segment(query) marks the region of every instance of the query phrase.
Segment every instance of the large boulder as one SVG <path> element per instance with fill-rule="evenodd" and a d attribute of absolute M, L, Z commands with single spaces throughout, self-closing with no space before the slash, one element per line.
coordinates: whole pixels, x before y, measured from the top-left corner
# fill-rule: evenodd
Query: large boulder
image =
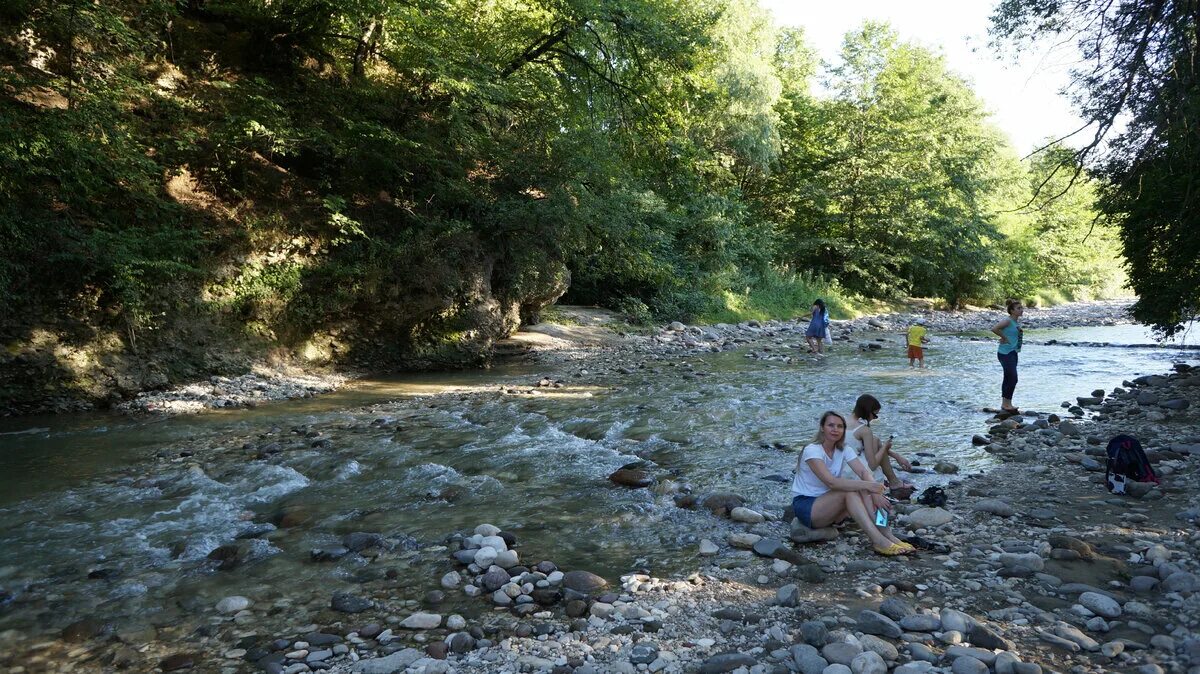
<path fill-rule="evenodd" d="M 562 586 L 567 592 L 570 597 L 572 592 L 581 595 L 590 595 L 608 585 L 608 581 L 599 575 L 583 570 L 573 570 L 564 574 L 562 582 Z"/>
<path fill-rule="evenodd" d="M 941 526 L 954 520 L 955 516 L 945 509 L 938 507 L 926 507 L 918 509 L 907 516 L 909 524 L 914 528 L 932 528 Z"/>

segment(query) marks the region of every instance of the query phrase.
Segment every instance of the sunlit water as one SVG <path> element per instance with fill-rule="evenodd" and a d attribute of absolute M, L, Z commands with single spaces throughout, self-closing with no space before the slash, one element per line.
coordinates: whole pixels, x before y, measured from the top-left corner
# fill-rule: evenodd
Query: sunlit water
<path fill-rule="evenodd" d="M 873 393 L 884 405 L 875 432 L 895 436 L 895 449 L 929 467 L 936 458 L 957 463 L 966 473 L 986 468 L 990 459 L 969 441 L 987 426 L 981 407 L 999 405 L 999 372 L 994 343 L 936 336 L 928 351 L 929 370 L 910 370 L 898 342 L 880 351 L 860 352 L 843 345 L 822 361 L 781 362 L 749 359 L 740 351 L 648 362 L 648 369 L 591 387 L 589 375 L 570 376 L 568 388 L 535 395 L 441 396 L 426 404 L 386 404 L 389 399 L 453 387 L 495 390 L 502 383 L 529 383 L 531 370 L 500 370 L 369 381 L 355 390 L 250 410 L 144 422 L 100 415 L 6 420 L 0 430 L 0 589 L 12 595 L 0 612 L 0 630 L 14 628 L 33 634 L 54 629 L 84 614 L 120 620 L 151 615 L 179 601 L 209 603 L 229 594 L 285 596 L 296 588 L 318 588 L 323 595 L 352 586 L 362 562 L 310 563 L 309 550 L 355 530 L 409 535 L 426 544 L 486 521 L 518 533 L 526 560 L 549 558 L 568 568 L 585 568 L 612 576 L 637 567 L 663 573 L 696 565 L 695 543 L 711 526 L 711 515 L 675 508 L 668 496 L 613 486 L 605 477 L 623 464 L 646 458 L 659 476 L 690 484 L 699 493 L 730 490 L 761 506 L 783 505 L 795 453 L 766 445 L 783 442 L 797 449 L 809 440 L 823 409 L 849 410 L 859 393 Z M 1085 348 L 1029 344 L 1022 353 L 1016 401 L 1024 409 L 1061 413 L 1061 403 L 1099 388 L 1109 390 L 1136 375 L 1162 372 L 1196 354 L 1172 348 Z M 300 526 L 247 540 L 249 562 L 233 572 L 218 572 L 201 562 L 207 553 L 253 527 L 285 507 L 302 510 L 309 519 Z M 1027 332 L 1027 339 L 1148 344 L 1148 333 L 1136 326 Z M 333 446 L 293 450 L 255 461 L 242 442 L 298 441 L 289 429 L 300 424 L 321 431 Z M 162 449 L 175 456 L 183 442 L 205 448 L 189 460 L 155 461 Z M 416 569 L 431 589 L 445 568 Z M 798 335 L 770 353 L 797 354 Z M 922 473 L 911 477 L 918 485 L 945 478 Z M 370 427 L 380 417 L 397 429 Z"/>

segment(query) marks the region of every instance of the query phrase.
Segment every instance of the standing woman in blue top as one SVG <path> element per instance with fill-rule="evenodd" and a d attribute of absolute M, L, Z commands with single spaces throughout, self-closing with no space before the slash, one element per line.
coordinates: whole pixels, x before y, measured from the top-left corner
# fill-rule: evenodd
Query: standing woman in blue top
<path fill-rule="evenodd" d="M 992 327 L 992 332 L 1000 337 L 998 352 L 998 359 L 1003 369 L 1001 410 L 1012 412 L 1018 411 L 1017 407 L 1013 405 L 1012 400 L 1018 379 L 1017 373 L 1018 357 L 1023 339 L 1023 330 L 1019 321 L 1024 311 L 1021 301 L 1009 299 L 1006 303 L 1008 316 L 1002 319 Z"/>
<path fill-rule="evenodd" d="M 827 309 L 823 300 L 818 298 L 814 302 L 812 308 L 812 317 L 809 323 L 805 335 L 811 353 L 823 354 L 823 341 L 826 329 L 829 324 Z"/>

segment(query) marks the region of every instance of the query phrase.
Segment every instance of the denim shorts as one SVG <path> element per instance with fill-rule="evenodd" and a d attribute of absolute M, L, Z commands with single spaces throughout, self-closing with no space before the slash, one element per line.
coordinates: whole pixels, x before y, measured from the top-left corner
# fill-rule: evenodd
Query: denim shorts
<path fill-rule="evenodd" d="M 814 528 L 811 519 L 812 507 L 817 497 L 799 495 L 793 498 L 792 509 L 794 514 L 805 527 Z"/>

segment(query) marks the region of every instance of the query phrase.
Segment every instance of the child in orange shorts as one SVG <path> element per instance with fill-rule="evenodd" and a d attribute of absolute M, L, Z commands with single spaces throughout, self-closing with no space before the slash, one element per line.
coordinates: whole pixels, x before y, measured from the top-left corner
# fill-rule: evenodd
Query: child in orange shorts
<path fill-rule="evenodd" d="M 926 336 L 927 332 L 925 325 L 926 322 L 924 318 L 917 318 L 914 325 L 909 328 L 907 335 L 907 355 L 910 362 L 910 367 L 914 367 L 919 361 L 919 367 L 925 368 L 923 345 L 929 341 Z"/>

